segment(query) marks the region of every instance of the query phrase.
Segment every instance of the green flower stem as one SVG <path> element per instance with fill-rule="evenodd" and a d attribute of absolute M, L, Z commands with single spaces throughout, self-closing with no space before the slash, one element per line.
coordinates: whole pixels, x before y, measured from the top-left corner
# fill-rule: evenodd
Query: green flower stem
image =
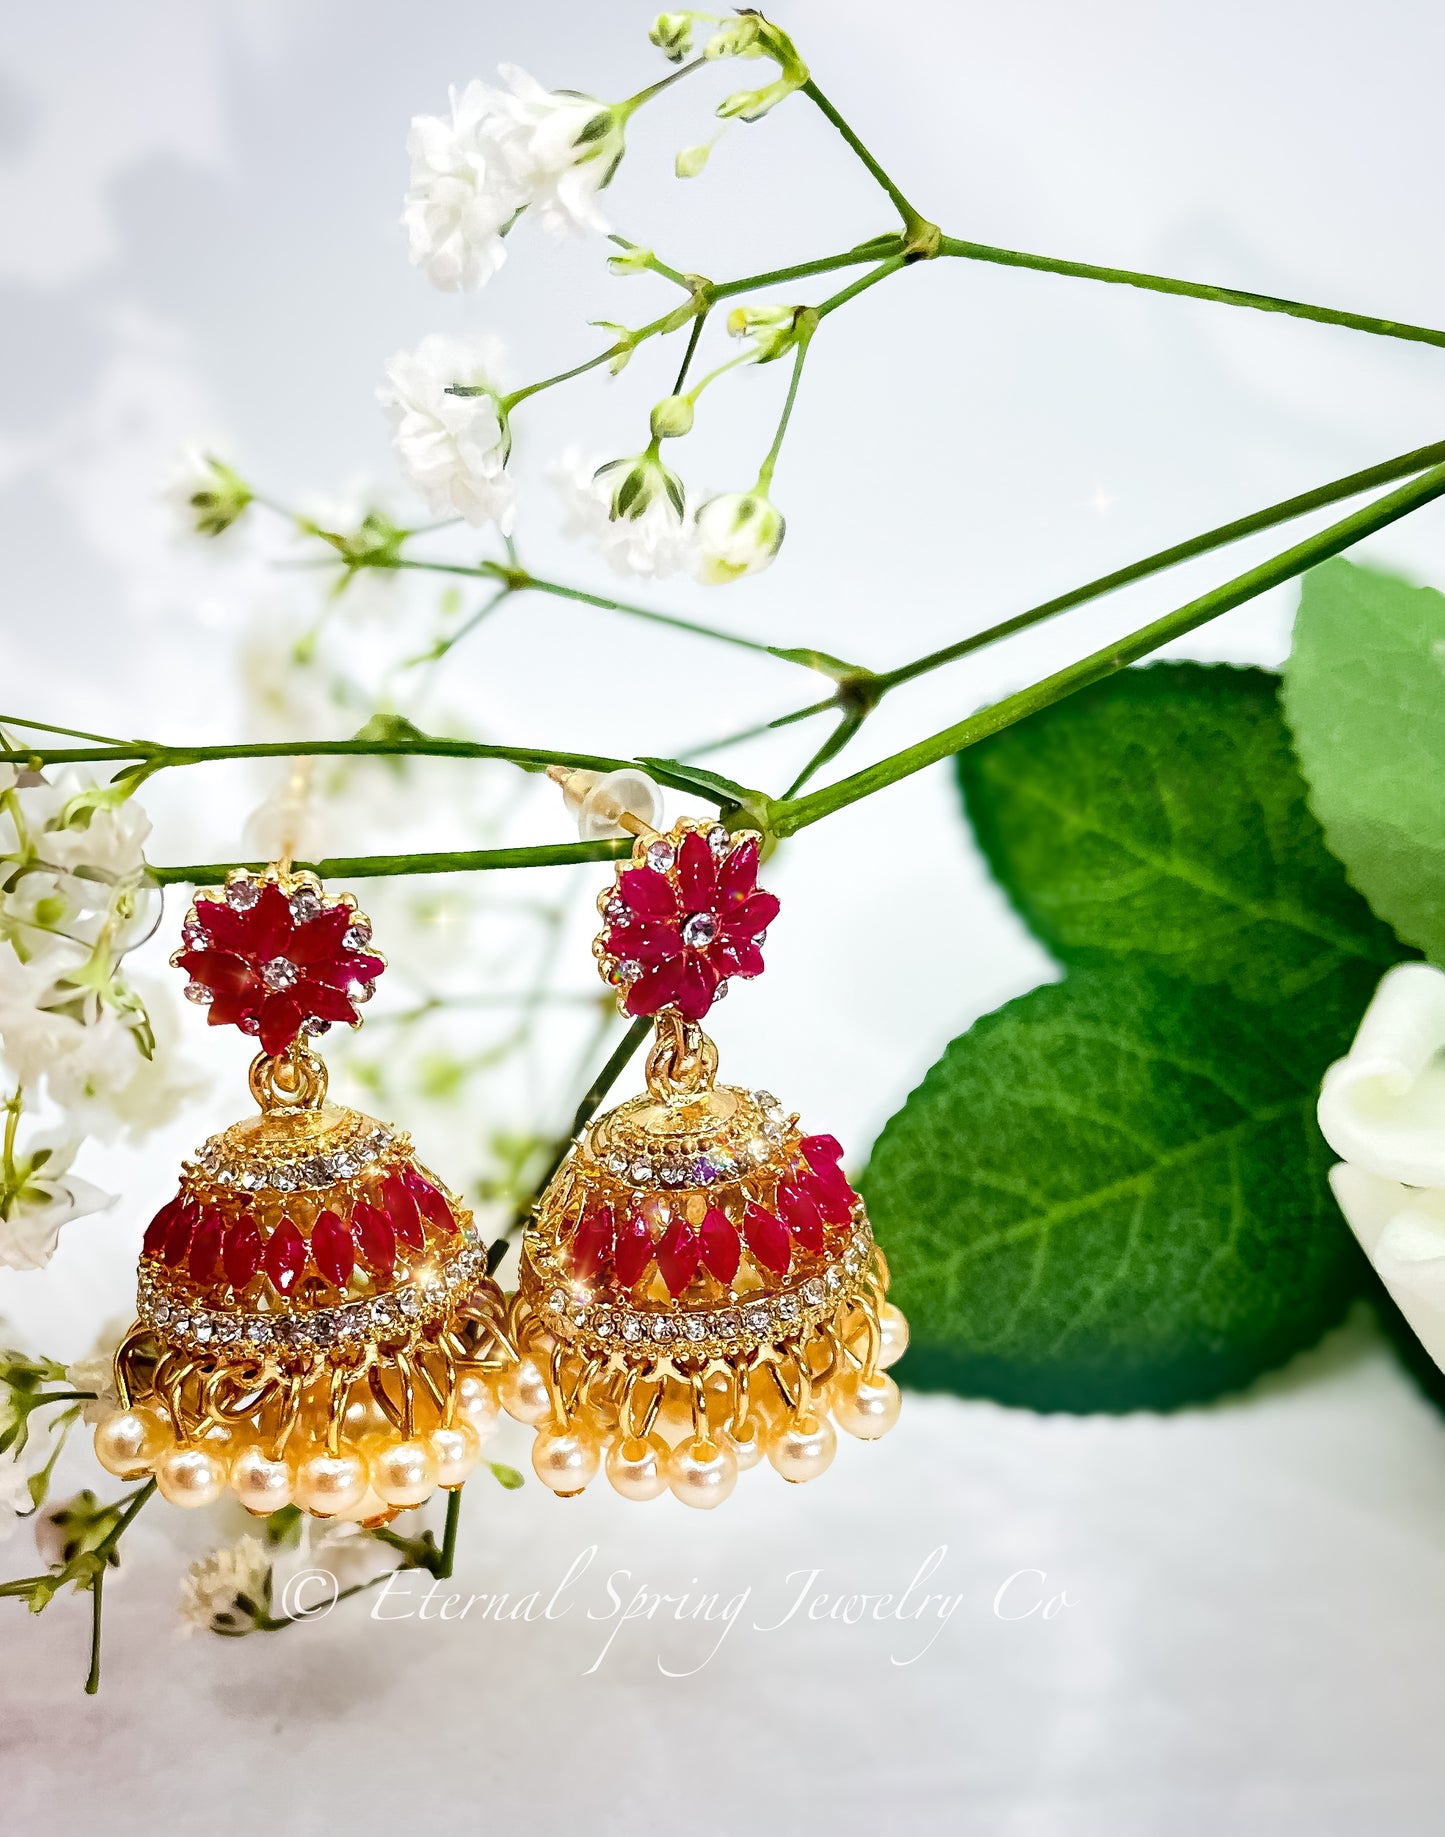
<path fill-rule="evenodd" d="M 729 630 L 685 619 L 562 584 L 527 576 L 524 588 L 684 632 L 791 662 L 797 661 L 785 647 L 773 646 Z"/>
<path fill-rule="evenodd" d="M 394 740 L 366 739 L 232 743 L 215 745 L 169 746 L 147 741 L 134 741 L 113 746 L 90 748 L 33 749 L 23 752 L 0 750 L 0 762 L 26 763 L 38 757 L 46 764 L 75 763 L 100 764 L 140 760 L 150 771 L 211 762 L 251 758 L 288 758 L 334 756 L 373 757 L 438 757 L 505 761 L 537 773 L 553 763 L 605 772 L 634 766 L 634 761 L 610 756 L 513 747 L 423 735 L 412 735 Z M 663 783 L 685 792 L 693 787 L 660 768 L 654 775 Z"/>
<path fill-rule="evenodd" d="M 631 838 L 483 850 L 323 859 L 313 863 L 297 862 L 328 881 L 409 875 L 453 873 L 553 866 L 618 859 L 631 852 Z M 150 875 L 158 884 L 219 885 L 237 865 L 247 865 L 252 872 L 263 872 L 267 864 L 257 862 L 245 864 L 221 863 L 150 867 Z"/>
<path fill-rule="evenodd" d="M 684 354 L 673 388 L 673 395 L 680 393 L 685 381 L 703 332 L 709 309 L 704 309 L 693 318 L 689 339 Z"/>
<path fill-rule="evenodd" d="M 754 490 L 765 497 L 770 489 L 775 468 L 796 400 L 804 364 L 811 339 L 813 327 L 805 324 L 799 327 L 795 356 L 788 389 L 772 443 L 759 471 Z"/>
<path fill-rule="evenodd" d="M 119 737 L 96 734 L 82 730 L 0 714 L 0 729 L 10 726 L 103 744 L 119 745 L 123 743 Z"/>
<path fill-rule="evenodd" d="M 819 320 L 882 280 L 906 266 L 906 258 L 902 253 L 890 256 L 869 273 L 820 303 L 816 310 Z"/>
<path fill-rule="evenodd" d="M 687 634 L 815 668 L 804 653 L 752 639 L 731 630 L 680 617 L 594 593 L 571 585 L 533 576 L 523 569 L 490 562 L 474 565 L 434 562 L 418 558 L 399 558 L 392 562 L 373 565 L 501 581 L 502 592 L 456 631 L 415 661 L 434 661 L 448 652 L 493 610 L 500 599 L 512 593 L 533 591 L 677 630 Z M 751 352 L 733 362 L 750 361 Z"/>
<path fill-rule="evenodd" d="M 1445 465 L 1434 467 L 1405 486 L 1173 612 L 953 726 L 807 797 L 782 800 L 771 807 L 770 824 L 778 836 L 788 835 L 969 746 L 1119 670 L 1271 588 L 1289 580 L 1445 494 Z"/>
<path fill-rule="evenodd" d="M 1335 325 L 1386 337 L 1445 347 L 1445 331 L 1323 307 L 1274 296 L 1180 280 L 1172 277 L 1030 254 L 943 235 L 939 242 L 940 255 L 1128 286 L 1148 291 L 1181 296 Z"/>
<path fill-rule="evenodd" d="M 663 262 L 650 249 L 647 253 L 646 270 L 655 273 L 679 286 L 686 292 L 694 292 L 694 279 Z M 617 233 L 609 233 L 608 240 L 624 250 L 630 252 L 642 246 Z"/>
<path fill-rule="evenodd" d="M 99 1690 L 102 1617 L 102 1590 L 105 1567 L 125 1532 L 156 1490 L 156 1482 L 152 1477 L 133 1494 L 111 1530 L 92 1553 L 97 1560 L 92 1586 L 93 1593 L 90 1662 L 84 1693 L 93 1697 Z"/>
<path fill-rule="evenodd" d="M 463 1488 L 459 1487 L 448 1492 L 442 1544 L 435 1571 L 436 1579 L 448 1580 L 453 1576 L 457 1538 L 461 1511 Z"/>
<path fill-rule="evenodd" d="M 1365 491 L 1445 462 L 1445 442 L 1437 442 L 1281 501 L 1136 561 L 970 636 L 893 669 L 871 675 L 868 687 L 877 695 L 1046 620 L 1062 612 L 1197 557 Z"/>
<path fill-rule="evenodd" d="M 667 76 L 638 92 L 615 107 L 625 120 L 641 106 L 667 90 L 674 84 L 705 65 L 708 60 L 702 55 L 676 69 Z"/>
<path fill-rule="evenodd" d="M 904 223 L 907 235 L 911 238 L 920 231 L 930 228 L 927 221 L 914 207 L 844 118 L 834 107 L 811 78 L 801 86 L 801 93 L 807 96 L 834 127 L 895 205 Z"/>

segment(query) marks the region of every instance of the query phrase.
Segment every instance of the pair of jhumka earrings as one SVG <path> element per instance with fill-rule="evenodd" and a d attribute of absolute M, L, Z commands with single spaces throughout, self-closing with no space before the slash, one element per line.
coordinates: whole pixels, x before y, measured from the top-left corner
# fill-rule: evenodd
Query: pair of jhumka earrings
<path fill-rule="evenodd" d="M 110 1473 L 128 1479 L 150 1475 L 172 1503 L 200 1507 L 229 1490 L 257 1515 L 292 1504 L 313 1515 L 376 1524 L 468 1479 L 502 1410 L 536 1428 L 532 1465 L 554 1493 L 575 1496 L 603 1469 L 619 1494 L 714 1507 L 764 1455 L 788 1481 L 811 1480 L 833 1461 L 836 1431 L 875 1440 L 897 1420 L 900 1393 L 886 1371 L 907 1345 L 904 1317 L 886 1301 L 887 1268 L 832 1136 L 806 1133 L 771 1093 L 716 1084 L 717 1051 L 699 1024 L 732 983 L 762 973 L 761 945 L 779 902 L 757 886 L 760 837 L 684 818 L 660 834 L 657 788 L 641 775 L 554 772 L 586 837 L 633 832 L 632 856 L 599 899 L 598 966 L 626 1015 L 656 1017 L 644 1092 L 582 1128 L 524 1231 L 516 1292 L 504 1298 L 464 1202 L 415 1157 L 406 1133 L 326 1101 L 328 1079 L 313 1042 L 334 1024 L 355 1024 L 385 965 L 351 896 L 328 896 L 310 872 L 235 870 L 218 891 L 195 896 L 174 961 L 212 1025 L 233 1024 L 260 1043 L 249 1081 L 261 1113 L 207 1140 L 147 1229 L 139 1264 L 138 1317 L 115 1356 L 116 1407 L 95 1429 L 96 1456 Z"/>

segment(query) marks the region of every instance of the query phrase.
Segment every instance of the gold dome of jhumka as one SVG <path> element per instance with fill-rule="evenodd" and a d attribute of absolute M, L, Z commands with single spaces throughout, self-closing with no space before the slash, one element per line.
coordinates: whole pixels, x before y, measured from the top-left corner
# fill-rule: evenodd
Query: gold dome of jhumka
<path fill-rule="evenodd" d="M 836 1425 L 862 1440 L 878 1438 L 897 1420 L 899 1392 L 885 1370 L 907 1343 L 903 1318 L 886 1300 L 887 1270 L 860 1199 L 841 1172 L 842 1147 L 831 1136 L 813 1135 L 769 1092 L 716 1084 L 716 1049 L 697 1024 L 726 980 L 761 972 L 760 935 L 778 903 L 756 889 L 757 838 L 683 820 L 664 838 L 648 832 L 599 905 L 608 926 L 598 941 L 598 957 L 626 1012 L 657 1014 L 657 1030 L 647 1069 L 647 1090 L 587 1126 L 544 1194 L 524 1238 L 510 1326 L 521 1362 L 502 1387 L 503 1406 L 540 1426 L 532 1460 L 540 1478 L 564 1496 L 581 1491 L 602 1465 L 618 1492 L 643 1500 L 669 1490 L 691 1505 L 715 1506 L 763 1455 L 790 1481 L 815 1478 L 834 1458 Z"/>
<path fill-rule="evenodd" d="M 183 1167 L 178 1190 L 146 1231 L 139 1267 L 138 1318 L 115 1358 L 120 1407 L 96 1427 L 96 1453 L 107 1470 L 130 1479 L 152 1472 L 163 1495 L 179 1504 L 204 1505 L 229 1488 L 257 1514 L 292 1503 L 316 1515 L 378 1522 L 466 1479 L 497 1414 L 493 1374 L 508 1362 L 503 1301 L 465 1205 L 415 1159 L 406 1133 L 326 1100 L 326 1068 L 302 1042 L 348 1011 L 384 965 L 369 947 L 370 927 L 348 899 L 326 899 L 312 876 L 273 871 L 263 880 L 235 873 L 221 898 L 197 897 L 178 958 L 216 1020 L 261 1033 L 274 1048 L 254 1061 L 249 1080 L 261 1114 L 214 1135 Z"/>

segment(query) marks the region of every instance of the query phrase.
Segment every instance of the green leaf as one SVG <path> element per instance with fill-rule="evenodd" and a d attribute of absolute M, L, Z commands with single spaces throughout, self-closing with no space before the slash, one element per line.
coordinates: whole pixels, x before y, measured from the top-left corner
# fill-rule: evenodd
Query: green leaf
<path fill-rule="evenodd" d="M 1322 980 L 1347 960 L 1383 967 L 1407 954 L 1346 880 L 1311 815 L 1278 702 L 1278 678 L 1258 669 L 1167 663 L 1121 673 L 959 754 L 957 770 L 971 820 L 990 867 L 1027 924 L 1062 963 L 1091 966 L 1133 958 L 1199 982 L 1225 982 L 1249 1000 L 1288 995 Z"/>
<path fill-rule="evenodd" d="M 495 1478 L 502 1487 L 509 1490 L 521 1488 L 524 1484 L 523 1476 L 519 1471 L 507 1464 L 488 1461 L 487 1465 Z"/>
<path fill-rule="evenodd" d="M 1305 575 L 1285 679 L 1284 707 L 1309 787 L 1310 804 L 1350 880 L 1401 936 L 1437 963 L 1445 964 L 1445 792 L 1442 788 L 1442 761 L 1445 757 L 1445 595 L 1337 558 Z"/>
<path fill-rule="evenodd" d="M 713 801 L 733 805 L 757 796 L 756 792 L 723 775 L 695 765 L 685 764 L 667 758 L 640 756 L 637 763 L 676 788 L 694 791 Z"/>
<path fill-rule="evenodd" d="M 407 718 L 396 713 L 378 712 L 372 715 L 353 737 L 356 741 L 380 744 L 406 744 L 431 738 Z"/>
<path fill-rule="evenodd" d="M 1220 1395 L 1312 1344 L 1360 1291 L 1365 1266 L 1324 1180 L 1331 1157 L 1313 1120 L 1320 1073 L 1349 1039 L 1375 979 L 1373 966 L 1346 965 L 1290 1002 L 1268 1008 L 1133 964 L 1071 972 L 1068 980 L 1016 999 L 953 1042 L 880 1136 L 862 1186 L 895 1273 L 895 1296 L 914 1333 L 905 1371 L 912 1382 L 1049 1410 L 1165 1408 Z"/>

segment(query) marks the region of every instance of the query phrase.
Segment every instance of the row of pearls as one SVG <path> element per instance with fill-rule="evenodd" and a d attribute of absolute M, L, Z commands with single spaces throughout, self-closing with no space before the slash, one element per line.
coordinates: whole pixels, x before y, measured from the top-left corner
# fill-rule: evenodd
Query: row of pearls
<path fill-rule="evenodd" d="M 626 1435 L 594 1420 L 557 1421 L 546 1376 L 538 1359 L 526 1354 L 498 1381 L 501 1406 L 517 1420 L 538 1427 L 531 1459 L 536 1475 L 560 1497 L 578 1496 L 603 1469 L 614 1490 L 629 1499 L 645 1502 L 669 1491 L 684 1503 L 703 1510 L 715 1507 L 732 1492 L 739 1474 L 766 1458 L 783 1479 L 800 1484 L 820 1476 L 832 1463 L 838 1445 L 834 1424 L 856 1439 L 877 1440 L 896 1424 L 901 1402 L 897 1384 L 884 1370 L 906 1351 L 908 1328 L 902 1312 L 886 1302 L 880 1310 L 880 1346 L 874 1368 L 847 1369 L 816 1395 L 816 1407 L 779 1416 L 757 1407 L 738 1430 L 729 1422 L 710 1422 L 706 1432 L 686 1435 L 673 1447 L 660 1433 Z"/>
<path fill-rule="evenodd" d="M 174 1504 L 194 1508 L 214 1503 L 228 1487 L 250 1512 L 263 1516 L 291 1504 L 318 1516 L 366 1520 L 423 1503 L 436 1490 L 461 1486 L 479 1462 L 485 1441 L 494 1433 L 498 1415 L 497 1393 L 490 1380 L 469 1374 L 458 1380 L 453 1422 L 400 1437 L 372 1399 L 354 1403 L 345 1412 L 343 1438 L 336 1453 L 328 1451 L 322 1424 L 312 1422 L 277 1456 L 265 1442 L 247 1438 L 246 1431 L 213 1426 L 197 1439 L 177 1442 L 167 1413 L 143 1399 L 101 1421 L 95 1432 L 95 1453 L 106 1472 L 126 1481 L 153 1475 L 161 1495 Z"/>

